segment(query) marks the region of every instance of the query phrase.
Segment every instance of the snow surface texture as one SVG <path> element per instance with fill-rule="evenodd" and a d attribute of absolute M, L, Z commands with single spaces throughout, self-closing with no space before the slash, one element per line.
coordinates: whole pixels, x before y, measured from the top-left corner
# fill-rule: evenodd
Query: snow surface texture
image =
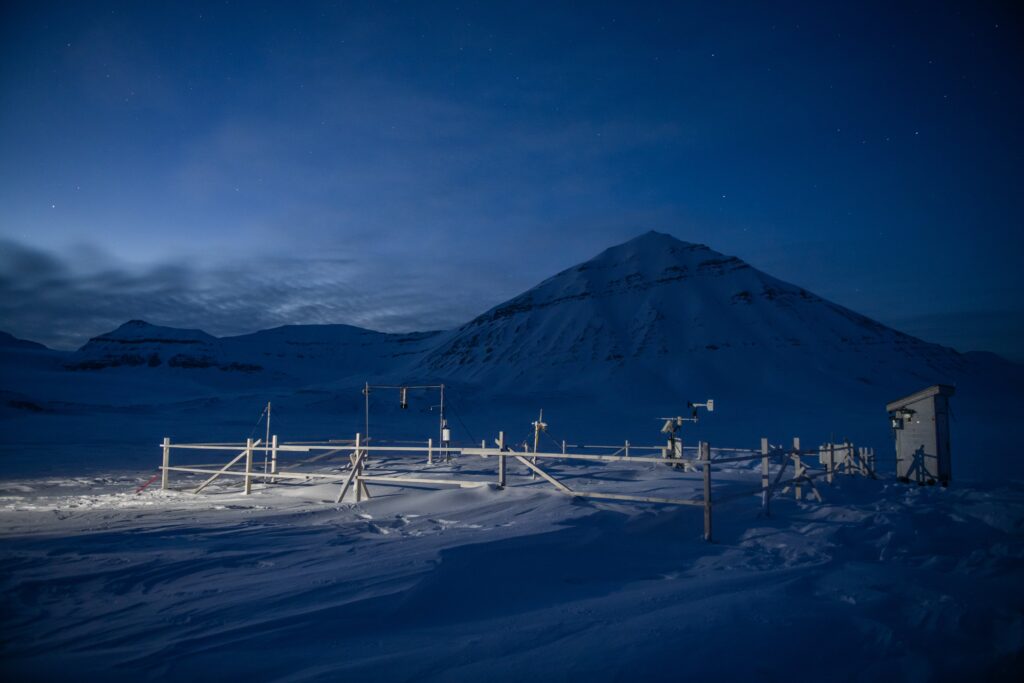
<path fill-rule="evenodd" d="M 0 562 L 3 584 L 0 670 L 6 680 L 183 679 L 336 680 L 350 674 L 364 680 L 677 680 L 697 674 L 703 680 L 823 678 L 830 680 L 1020 680 L 1024 642 L 1021 584 L 1024 553 L 1024 462 L 1016 453 L 1024 369 L 990 354 L 962 354 L 897 332 L 705 247 L 650 232 L 566 271 L 452 331 L 389 335 L 347 326 L 292 326 L 227 338 L 133 321 L 68 353 L 0 335 Z M 892 445 L 884 403 L 934 383 L 953 384 L 953 487 L 920 488 L 848 477 L 824 492 L 825 504 L 778 500 L 772 518 L 761 518 L 751 497 L 715 509 L 715 544 L 700 541 L 701 510 L 574 501 L 517 472 L 512 488 L 434 491 L 373 487 L 374 499 L 355 506 L 329 504 L 338 486 L 279 486 L 242 497 L 237 481 L 216 485 L 202 495 L 154 490 L 131 494 L 159 465 L 158 440 L 213 441 L 264 435 L 256 416 L 272 400 L 273 431 L 286 440 L 349 437 L 365 430 L 361 386 L 366 381 L 387 384 L 446 382 L 448 417 L 457 441 L 478 443 L 504 430 L 513 445 L 531 437 L 530 422 L 543 407 L 554 441 L 661 443 L 658 417 L 686 413 L 685 401 L 715 398 L 717 411 L 684 428 L 685 442 L 756 448 L 762 435 L 779 444 L 799 435 L 806 446 L 847 438 L 876 449 L 883 474 L 891 469 Z M 660 465 L 572 467 L 560 462 L 551 467 L 575 487 L 673 497 L 699 495 L 697 481 Z M 413 391 L 409 411 L 398 410 L 397 394 L 372 393 L 371 437 L 437 438 L 436 395 Z M 758 473 L 741 467 L 715 477 L 716 497 L 760 482 Z M 493 462 L 465 458 L 431 472 L 493 470 Z"/>
<path fill-rule="evenodd" d="M 1024 596 L 1019 589 L 1024 559 L 1024 488 L 942 489 L 840 477 L 821 505 L 776 498 L 772 518 L 758 517 L 758 501 L 750 497 L 716 508 L 716 544 L 701 542 L 701 508 L 656 508 L 573 501 L 513 465 L 512 487 L 437 491 L 372 487 L 374 498 L 357 505 L 329 505 L 337 485 L 257 487 L 252 496 L 239 495 L 237 483 L 216 485 L 207 496 L 152 490 L 133 496 L 134 476 L 24 480 L 0 490 L 3 633 L 2 658 L 7 680 L 214 680 L 226 676 L 285 681 L 376 680 L 710 680 L 1018 680 L 1024 649 Z M 553 467 L 572 487 L 699 496 L 700 479 L 662 466 Z M 716 474 L 716 492 L 751 486 L 760 476 L 755 470 L 738 467 Z M 435 465 L 429 474 L 493 475 L 493 464 L 465 457 L 457 465 Z"/>

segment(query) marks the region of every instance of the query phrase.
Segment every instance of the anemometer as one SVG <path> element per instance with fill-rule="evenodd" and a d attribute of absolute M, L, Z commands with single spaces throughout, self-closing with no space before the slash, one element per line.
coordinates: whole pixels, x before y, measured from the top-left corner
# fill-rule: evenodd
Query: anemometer
<path fill-rule="evenodd" d="M 681 416 L 657 418 L 664 421 L 661 433 L 668 435 L 668 442 L 664 457 L 673 458 L 682 458 L 682 440 L 677 434 L 685 422 L 691 422 L 695 423 L 699 421 L 698 408 L 703 408 L 710 412 L 714 412 L 714 399 L 709 399 L 703 403 L 687 402 L 687 407 L 691 409 L 690 417 Z"/>

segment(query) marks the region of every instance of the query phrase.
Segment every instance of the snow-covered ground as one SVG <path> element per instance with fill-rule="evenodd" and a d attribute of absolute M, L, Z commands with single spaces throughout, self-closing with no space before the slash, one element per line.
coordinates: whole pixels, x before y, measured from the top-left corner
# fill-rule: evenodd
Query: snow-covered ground
<path fill-rule="evenodd" d="M 0 334 L 0 669 L 3 680 L 218 680 L 234 675 L 251 680 L 701 680 L 1024 680 L 1024 464 L 1017 451 L 1024 367 L 985 353 L 962 354 L 906 335 L 701 245 L 650 232 L 560 273 L 452 331 L 388 334 L 341 325 L 289 326 L 231 338 L 131 321 L 72 351 L 56 351 Z M 756 496 L 714 507 L 715 543 L 702 542 L 702 509 L 599 502 L 568 498 L 513 464 L 513 487 L 435 490 L 373 487 L 373 500 L 335 506 L 336 485 L 262 487 L 240 496 L 238 480 L 216 485 L 200 496 L 185 493 L 186 476 L 174 474 L 177 491 L 133 493 L 159 463 L 158 441 L 234 440 L 264 434 L 258 415 L 272 401 L 273 431 L 286 440 L 366 435 L 363 385 L 391 385 L 446 384 L 446 413 L 456 441 L 522 436 L 542 407 L 553 437 L 650 443 L 666 415 L 688 414 L 687 400 L 715 399 L 717 411 L 684 430 L 687 443 L 756 448 L 762 437 L 809 446 L 847 438 L 878 453 L 883 479 L 841 478 L 820 503 L 778 499 L 771 518 L 760 517 Z M 956 386 L 952 405 L 953 485 L 950 489 L 903 486 L 884 476 L 894 454 L 886 403 L 937 382 Z M 573 467 L 559 461 L 549 465 L 573 487 L 666 497 L 700 497 L 700 480 L 657 463 Z M 409 410 L 399 408 L 397 393 L 372 393 L 372 434 L 400 440 L 438 434 L 433 392 L 411 392 Z M 759 486 L 757 469 L 738 467 L 714 474 L 716 498 Z M 471 457 L 431 468 L 494 481 L 494 462 Z"/>
<path fill-rule="evenodd" d="M 760 517 L 756 496 L 715 507 L 715 543 L 703 543 L 701 508 L 604 503 L 569 498 L 511 464 L 510 487 L 436 490 L 372 486 L 368 502 L 335 505 L 336 484 L 256 486 L 252 496 L 242 496 L 238 480 L 215 485 L 202 495 L 151 488 L 135 496 L 139 473 L 114 471 L 77 478 L 49 476 L 0 482 L 0 545 L 2 632 L 0 655 L 5 680 L 283 680 L 702 680 L 1018 680 L 1024 661 L 1024 486 L 1018 484 L 921 487 L 843 476 L 831 487 L 820 481 L 825 503 L 777 498 L 770 518 Z M 661 465 L 614 464 L 590 466 L 548 465 L 572 487 L 699 498 L 700 479 Z M 429 471 L 493 481 L 494 461 L 465 456 L 451 465 L 435 464 Z M 715 472 L 715 495 L 758 486 L 759 472 L 739 466 Z M 372 468 L 392 472 L 395 463 L 378 458 Z M 171 483 L 182 490 L 190 479 L 177 473 Z"/>

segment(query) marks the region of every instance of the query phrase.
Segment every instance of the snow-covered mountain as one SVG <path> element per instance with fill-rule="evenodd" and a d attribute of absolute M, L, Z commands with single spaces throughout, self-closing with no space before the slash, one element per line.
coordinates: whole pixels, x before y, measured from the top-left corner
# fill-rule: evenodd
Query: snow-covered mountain
<path fill-rule="evenodd" d="M 263 380 L 270 383 L 344 378 L 352 374 L 379 373 L 406 362 L 408 357 L 422 353 L 424 344 L 438 333 L 388 334 L 346 325 L 290 325 L 238 336 L 218 338 L 199 330 L 180 329 L 152 325 L 142 320 L 133 320 L 106 334 L 93 338 L 70 357 L 64 367 L 71 370 L 97 370 L 122 367 L 166 368 L 176 370 L 206 370 L 262 376 Z"/>
<path fill-rule="evenodd" d="M 450 332 L 387 334 L 344 325 L 288 326 L 222 339 L 198 330 L 173 329 L 135 320 L 91 340 L 75 353 L 7 344 L 0 348 L 6 416 L 75 410 L 80 413 L 111 406 L 202 406 L 203 415 L 213 421 L 225 405 L 254 406 L 272 397 L 309 418 L 308 424 L 332 424 L 340 416 L 345 430 L 358 428 L 363 380 L 377 383 L 444 382 L 453 387 L 452 401 L 480 433 L 507 427 L 541 407 L 568 433 L 655 440 L 653 417 L 684 412 L 687 400 L 716 399 L 718 411 L 698 427 L 700 436 L 746 443 L 758 436 L 821 438 L 844 435 L 883 448 L 889 436 L 884 403 L 933 383 L 956 384 L 957 433 L 968 443 L 996 447 L 1020 408 L 1024 369 L 990 354 L 965 354 L 909 336 L 758 270 L 739 259 L 651 231 L 558 274 Z"/>
<path fill-rule="evenodd" d="M 424 364 L 437 375 L 503 386 L 588 384 L 596 379 L 642 380 L 645 387 L 699 385 L 709 390 L 724 384 L 740 386 L 765 382 L 798 382 L 827 373 L 866 384 L 892 381 L 894 374 L 914 385 L 963 370 L 965 359 L 955 351 L 911 337 L 762 272 L 739 259 L 652 231 L 558 274 L 521 295 L 490 310 L 456 330 L 428 354 Z"/>
<path fill-rule="evenodd" d="M 39 350 L 47 348 L 44 345 L 31 341 L 18 338 L 8 333 L 0 331 L 0 349 L 32 349 Z"/>

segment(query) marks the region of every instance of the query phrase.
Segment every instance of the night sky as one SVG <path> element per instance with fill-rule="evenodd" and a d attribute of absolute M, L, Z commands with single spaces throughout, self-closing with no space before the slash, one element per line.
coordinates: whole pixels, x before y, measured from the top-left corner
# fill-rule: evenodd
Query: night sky
<path fill-rule="evenodd" d="M 963 350 L 988 349 L 1024 361 L 1022 130 L 1024 111 L 1021 19 L 1010 4 L 794 3 L 583 4 L 559 9 L 548 3 L 132 3 L 6 1 L 0 15 L 0 329 L 63 349 L 134 318 L 226 335 L 288 323 L 349 323 L 388 331 L 449 328 L 616 243 L 652 228 L 704 244 L 909 333 Z"/>

